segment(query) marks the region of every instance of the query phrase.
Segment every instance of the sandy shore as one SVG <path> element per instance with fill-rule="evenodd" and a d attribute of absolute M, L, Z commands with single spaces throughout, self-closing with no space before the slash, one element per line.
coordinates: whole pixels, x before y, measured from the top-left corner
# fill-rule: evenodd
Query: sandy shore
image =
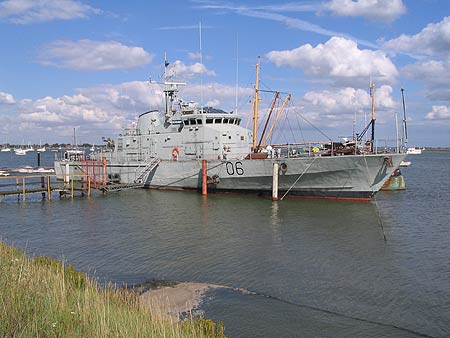
<path fill-rule="evenodd" d="M 192 282 L 169 282 L 149 287 L 141 295 L 143 302 L 150 305 L 156 303 L 166 307 L 168 314 L 178 320 L 181 315 L 191 312 L 199 306 L 200 302 L 206 291 L 211 290 L 209 289 L 223 288 L 224 286 Z"/>

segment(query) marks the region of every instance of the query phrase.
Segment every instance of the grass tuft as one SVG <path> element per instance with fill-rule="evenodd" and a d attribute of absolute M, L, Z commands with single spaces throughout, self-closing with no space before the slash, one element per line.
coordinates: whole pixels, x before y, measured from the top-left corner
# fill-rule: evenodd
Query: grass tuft
<path fill-rule="evenodd" d="M 64 266 L 64 263 L 47 257 L 28 258 L 24 253 L 0 241 L 0 337 L 96 337 L 100 338 L 113 337 L 192 338 L 225 338 L 223 324 L 202 318 L 191 318 L 181 323 L 173 321 L 162 304 L 155 303 L 150 306 L 144 306 L 137 294 L 131 291 L 112 287 L 100 288 L 97 282 L 91 279 L 81 272 L 76 271 L 72 265 Z"/>

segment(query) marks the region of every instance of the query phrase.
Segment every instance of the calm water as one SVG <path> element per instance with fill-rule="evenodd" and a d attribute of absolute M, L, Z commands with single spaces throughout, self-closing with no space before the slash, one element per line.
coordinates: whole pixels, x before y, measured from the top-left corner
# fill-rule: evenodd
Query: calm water
<path fill-rule="evenodd" d="M 114 282 L 138 283 L 153 278 L 221 284 L 236 288 L 210 292 L 201 306 L 208 318 L 224 321 L 228 337 L 450 337 L 450 153 L 426 153 L 409 157 L 412 166 L 403 170 L 407 186 L 406 192 L 382 192 L 377 195 L 377 202 L 387 240 L 383 240 L 376 204 L 298 200 L 287 200 L 274 203 L 269 199 L 243 196 L 209 195 L 205 200 L 200 194 L 136 190 L 71 200 L 55 198 L 50 202 L 36 199 L 24 205 L 13 198 L 0 203 L 0 236 L 7 242 L 28 250 L 29 254 L 62 257 L 79 269 Z M 0 153 L 0 167 L 15 166 L 18 156 Z M 26 155 L 31 165 L 35 165 L 36 155 Z M 53 154 L 46 153 L 44 163 L 51 161 Z M 241 293 L 237 288 L 250 291 Z"/>

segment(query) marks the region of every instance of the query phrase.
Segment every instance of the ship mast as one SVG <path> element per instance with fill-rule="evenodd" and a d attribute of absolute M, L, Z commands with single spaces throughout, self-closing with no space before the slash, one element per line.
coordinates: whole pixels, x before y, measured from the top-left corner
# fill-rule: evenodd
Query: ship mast
<path fill-rule="evenodd" d="M 170 114 L 172 111 L 173 103 L 177 96 L 178 90 L 178 85 L 185 85 L 185 82 L 177 82 L 171 80 L 173 75 L 168 76 L 168 67 L 170 64 L 168 61 L 165 52 L 164 57 L 164 64 L 163 83 L 162 83 L 164 90 L 163 89 L 165 101 L 165 114 Z"/>
<path fill-rule="evenodd" d="M 401 88 L 402 101 L 403 109 L 403 134 L 402 147 L 406 147 L 407 141 L 408 143 L 407 126 L 406 111 L 405 107 L 404 90 L 405 89 Z"/>
<path fill-rule="evenodd" d="M 257 152 L 257 131 L 258 119 L 258 115 L 259 95 L 259 77 L 260 61 L 260 57 L 258 57 L 258 61 L 256 65 L 256 73 L 255 92 L 255 96 L 253 104 L 253 142 L 252 146 L 253 152 Z"/>
<path fill-rule="evenodd" d="M 169 98 L 170 92 L 167 87 L 167 73 L 168 67 L 170 63 L 168 62 L 166 52 L 164 54 L 164 68 L 163 81 L 165 88 L 164 87 L 165 103 L 165 113 L 166 115 L 169 111 Z"/>
<path fill-rule="evenodd" d="M 375 151 L 374 150 L 375 132 L 375 100 L 374 102 L 375 96 L 375 84 L 372 82 L 370 86 L 370 94 L 372 102 L 371 122 L 371 152 Z"/>

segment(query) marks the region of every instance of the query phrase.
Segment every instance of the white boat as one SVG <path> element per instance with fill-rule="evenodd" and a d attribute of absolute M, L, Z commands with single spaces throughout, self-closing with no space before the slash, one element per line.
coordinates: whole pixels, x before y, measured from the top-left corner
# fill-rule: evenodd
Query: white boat
<path fill-rule="evenodd" d="M 4 177 L 9 176 L 11 175 L 7 172 L 2 170 L 0 170 L 0 176 Z"/>
<path fill-rule="evenodd" d="M 17 149 L 14 150 L 14 151 L 16 155 L 21 156 L 25 156 L 27 153 L 27 151 L 23 149 L 19 148 Z"/>
<path fill-rule="evenodd" d="M 44 152 L 46 151 L 46 147 L 44 145 L 43 147 L 40 140 L 39 148 L 36 149 L 37 152 Z"/>
<path fill-rule="evenodd" d="M 29 166 L 26 166 L 19 168 L 15 170 L 16 172 L 21 173 L 32 173 L 34 169 L 32 168 L 34 167 Z"/>
<path fill-rule="evenodd" d="M 11 148 L 7 147 L 5 147 L 1 149 L 0 152 L 10 152 L 11 150 Z"/>
<path fill-rule="evenodd" d="M 55 173 L 55 170 L 53 168 L 49 168 L 40 167 L 33 169 L 32 173 Z"/>
<path fill-rule="evenodd" d="M 55 172 L 53 168 L 38 167 L 24 166 L 25 167 L 18 168 L 14 170 L 16 172 L 24 174 L 24 173 L 31 174 L 35 173 L 39 174 L 44 173 L 53 173 Z"/>
<path fill-rule="evenodd" d="M 409 147 L 411 148 L 408 148 L 406 153 L 409 154 L 420 154 L 422 153 L 422 149 L 414 147 Z"/>
<path fill-rule="evenodd" d="M 411 162 L 409 161 L 403 161 L 400 163 L 400 167 L 407 167 L 411 165 Z"/>

